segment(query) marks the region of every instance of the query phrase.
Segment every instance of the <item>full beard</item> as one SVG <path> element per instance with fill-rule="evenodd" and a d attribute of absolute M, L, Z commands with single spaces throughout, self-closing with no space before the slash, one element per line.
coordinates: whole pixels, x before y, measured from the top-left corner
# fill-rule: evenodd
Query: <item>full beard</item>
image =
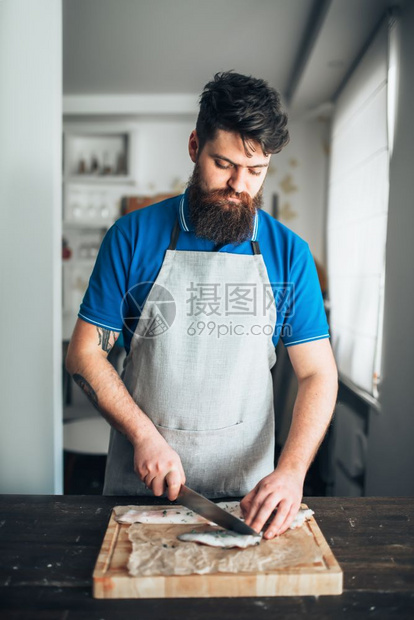
<path fill-rule="evenodd" d="M 263 201 L 262 188 L 253 199 L 245 191 L 237 194 L 230 188 L 207 191 L 202 188 L 198 163 L 196 164 L 188 185 L 189 212 L 196 236 L 210 240 L 217 244 L 232 244 L 237 245 L 252 237 L 255 216 L 256 210 L 262 207 Z M 238 198 L 241 202 L 232 202 L 231 198 Z"/>

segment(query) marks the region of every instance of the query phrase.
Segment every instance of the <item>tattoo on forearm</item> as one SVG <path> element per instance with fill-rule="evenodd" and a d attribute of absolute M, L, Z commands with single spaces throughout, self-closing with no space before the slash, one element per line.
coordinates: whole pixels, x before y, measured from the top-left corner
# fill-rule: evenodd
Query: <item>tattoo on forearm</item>
<path fill-rule="evenodd" d="M 98 335 L 98 343 L 105 352 L 109 353 L 111 350 L 116 340 L 116 332 L 108 330 L 98 327 L 96 327 Z M 111 336 L 112 338 L 112 345 L 111 342 Z"/>
<path fill-rule="evenodd" d="M 86 395 L 94 407 L 99 410 L 98 399 L 96 393 L 90 384 L 86 380 L 82 375 L 75 373 L 73 376 L 73 380 L 79 385 Z"/>

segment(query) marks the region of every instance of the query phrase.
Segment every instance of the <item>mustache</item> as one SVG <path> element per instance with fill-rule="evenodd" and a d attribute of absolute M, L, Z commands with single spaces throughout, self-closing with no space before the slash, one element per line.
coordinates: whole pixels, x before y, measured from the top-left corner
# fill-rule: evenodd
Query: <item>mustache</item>
<path fill-rule="evenodd" d="M 209 200 L 217 204 L 223 203 L 234 198 L 236 198 L 246 204 L 251 206 L 252 200 L 250 195 L 246 192 L 242 192 L 236 193 L 233 189 L 229 188 L 224 188 L 222 189 L 218 189 L 207 192 Z"/>

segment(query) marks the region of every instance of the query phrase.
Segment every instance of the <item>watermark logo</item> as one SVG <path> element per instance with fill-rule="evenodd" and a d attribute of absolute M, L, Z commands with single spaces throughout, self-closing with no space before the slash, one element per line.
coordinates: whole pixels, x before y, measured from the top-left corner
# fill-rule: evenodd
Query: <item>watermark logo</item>
<path fill-rule="evenodd" d="M 164 334 L 172 325 L 176 316 L 176 303 L 170 291 L 161 285 L 153 282 L 144 282 L 136 285 L 127 291 L 122 302 L 122 310 L 123 321 L 126 328 L 131 334 L 146 338 L 154 338 Z"/>
<path fill-rule="evenodd" d="M 275 283 L 263 284 L 263 311 L 265 315 L 272 304 L 275 303 L 277 314 L 282 316 L 285 318 L 294 316 L 295 312 L 295 285 L 291 282 L 279 282 Z"/>
<path fill-rule="evenodd" d="M 218 339 L 229 336 L 268 336 L 287 337 L 292 335 L 292 329 L 290 325 L 276 325 L 276 327 L 268 323 L 247 325 L 241 324 L 234 324 L 232 320 L 228 323 L 217 323 L 214 319 L 207 322 L 198 320 L 190 323 L 187 329 L 187 334 L 192 337 L 197 336 L 212 336 Z"/>
<path fill-rule="evenodd" d="M 222 336 L 261 335 L 269 336 L 276 330 L 284 331 L 284 320 L 295 315 L 295 288 L 293 283 L 265 283 L 261 284 L 245 282 L 197 282 L 191 281 L 178 296 L 181 300 L 179 309 L 188 319 L 187 334 L 191 336 L 212 335 Z M 125 327 L 131 334 L 146 338 L 154 338 L 165 334 L 173 324 L 177 313 L 176 301 L 169 290 L 156 282 L 142 282 L 130 288 L 123 298 L 121 310 Z M 258 318 L 258 323 L 252 326 L 250 318 Z"/>
<path fill-rule="evenodd" d="M 253 316 L 261 316 L 266 317 L 271 311 L 274 304 L 277 314 L 284 317 L 292 317 L 295 312 L 295 289 L 294 284 L 281 282 L 273 283 L 265 283 L 261 286 L 256 283 L 199 283 L 191 282 L 186 289 L 187 297 L 186 296 L 187 315 L 196 318 L 202 316 L 206 317 Z"/>

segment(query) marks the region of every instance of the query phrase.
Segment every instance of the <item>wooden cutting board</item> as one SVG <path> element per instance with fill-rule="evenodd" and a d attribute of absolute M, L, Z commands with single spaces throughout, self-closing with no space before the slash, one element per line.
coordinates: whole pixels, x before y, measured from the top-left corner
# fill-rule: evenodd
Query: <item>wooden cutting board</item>
<path fill-rule="evenodd" d="M 315 551 L 315 556 L 321 557 L 319 561 L 296 565 L 269 571 L 261 571 L 252 566 L 252 572 L 225 573 L 221 572 L 207 574 L 132 576 L 128 573 L 127 563 L 133 547 L 127 535 L 130 525 L 117 523 L 112 512 L 108 526 L 93 574 L 93 594 L 95 598 L 165 598 L 202 597 L 231 597 L 329 595 L 342 593 L 343 573 L 313 516 L 301 528 L 291 531 L 291 545 L 300 545 L 306 542 L 308 547 L 310 534 Z M 164 525 L 151 525 L 154 530 L 154 541 Z M 278 553 L 278 540 L 268 541 L 265 545 L 274 545 L 274 552 Z M 211 553 L 219 553 L 223 550 L 211 548 Z M 182 531 L 183 525 L 168 527 L 177 527 L 177 531 Z M 195 526 L 188 525 L 188 532 Z M 148 505 L 136 508 L 147 509 Z M 188 544 L 177 540 L 177 544 Z M 231 554 L 233 549 L 226 552 Z"/>

